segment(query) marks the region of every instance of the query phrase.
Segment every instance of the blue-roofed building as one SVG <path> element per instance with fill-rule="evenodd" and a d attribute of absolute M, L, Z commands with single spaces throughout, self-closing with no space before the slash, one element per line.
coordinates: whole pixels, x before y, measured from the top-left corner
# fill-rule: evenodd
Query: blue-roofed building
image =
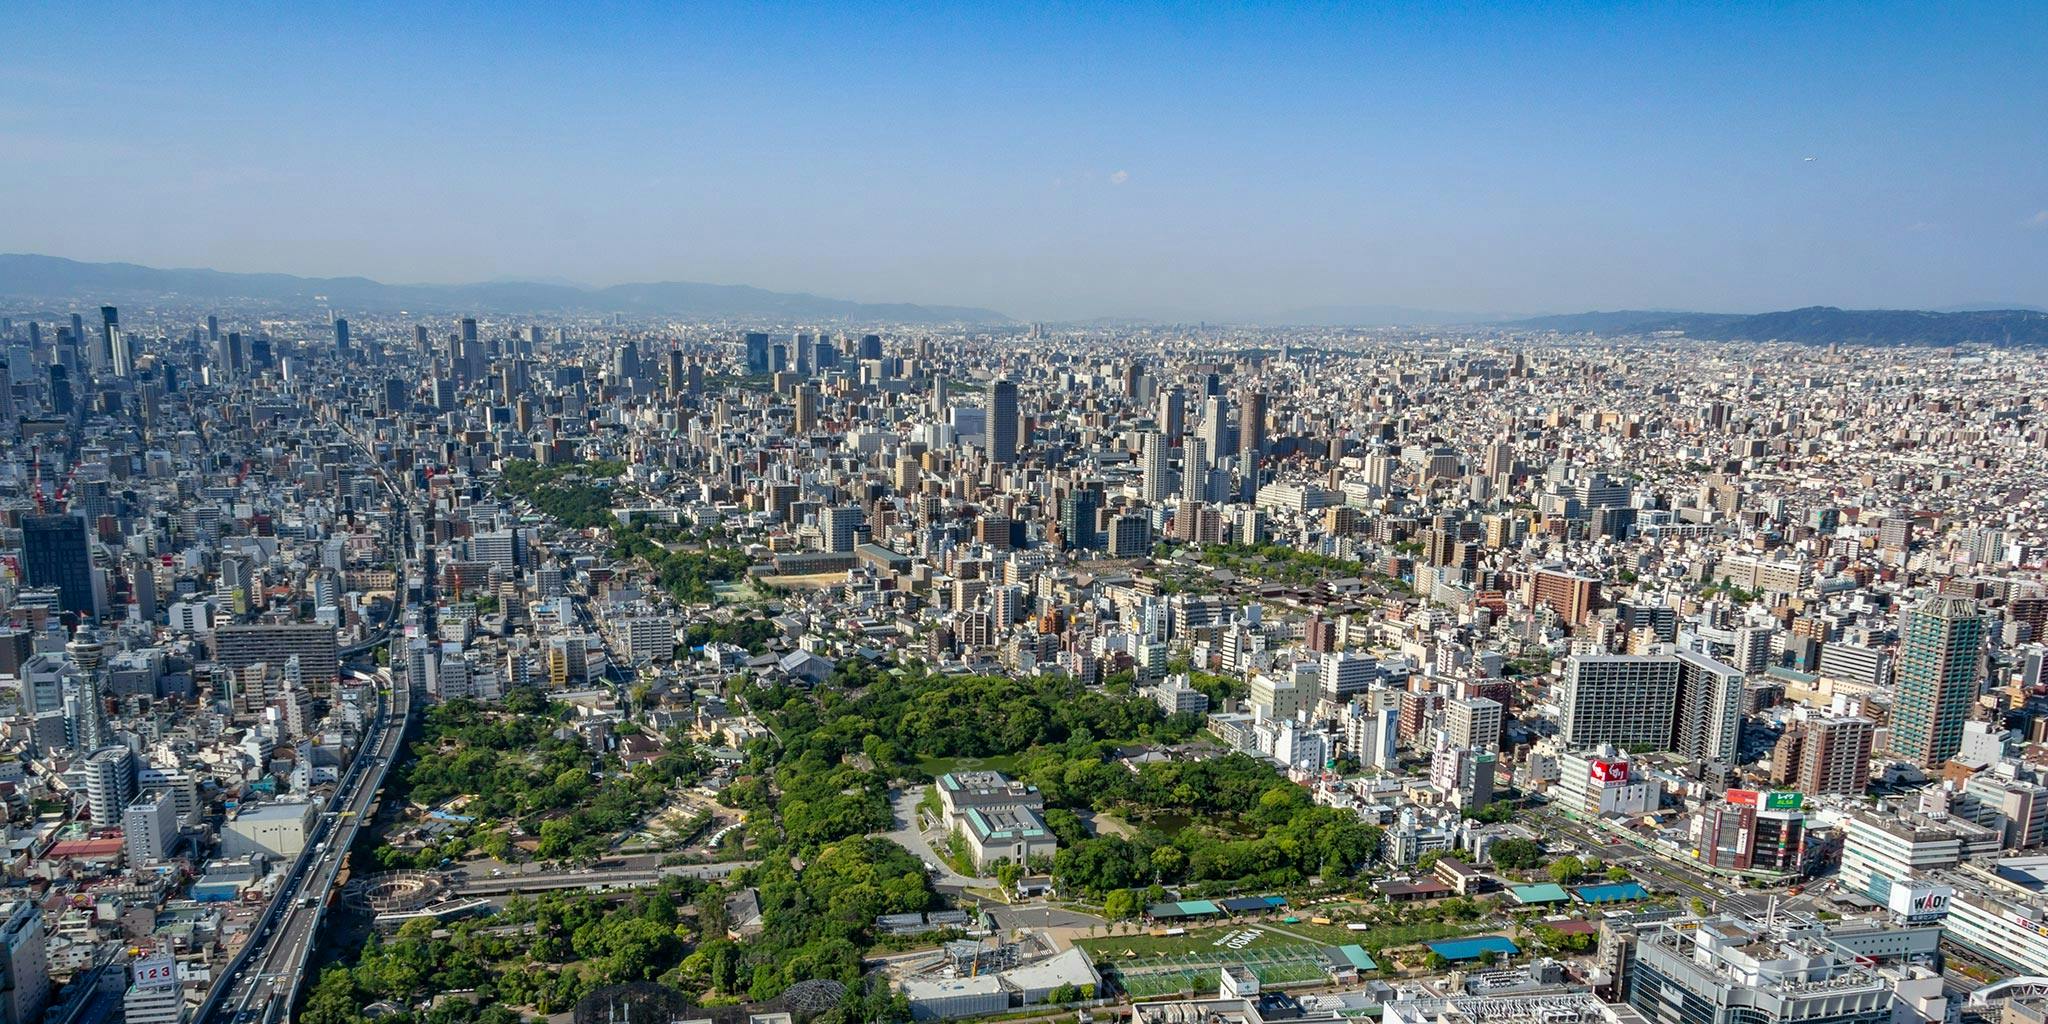
<path fill-rule="evenodd" d="M 1489 952 L 1498 955 L 1512 956 L 1520 952 L 1519 946 L 1505 936 L 1477 936 L 1468 938 L 1427 943 L 1429 949 L 1448 960 L 1456 962 L 1474 961 L 1480 959 Z"/>
<path fill-rule="evenodd" d="M 1581 902 L 1588 904 L 1597 904 L 1643 900 L 1649 897 L 1648 891 L 1637 882 L 1627 882 L 1581 886 L 1572 890 L 1573 895 Z"/>

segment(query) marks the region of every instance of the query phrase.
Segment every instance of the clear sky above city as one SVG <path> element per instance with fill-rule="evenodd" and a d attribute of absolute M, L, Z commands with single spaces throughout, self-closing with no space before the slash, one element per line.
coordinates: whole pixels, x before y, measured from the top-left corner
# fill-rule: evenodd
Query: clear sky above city
<path fill-rule="evenodd" d="M 667 279 L 738 283 L 866 300 L 977 304 L 1023 317 L 1269 318 L 1308 308 L 1386 304 L 1465 312 L 1554 312 L 1623 307 L 1752 311 L 1812 304 L 1934 308 L 1981 302 L 2048 305 L 2048 3 L 1420 6 L 1354 8 L 968 5 L 875 8 L 815 5 L 484 5 L 452 10 L 10 3 L 0 15 L 0 251 L 412 282 L 536 279 L 598 284 Z"/>

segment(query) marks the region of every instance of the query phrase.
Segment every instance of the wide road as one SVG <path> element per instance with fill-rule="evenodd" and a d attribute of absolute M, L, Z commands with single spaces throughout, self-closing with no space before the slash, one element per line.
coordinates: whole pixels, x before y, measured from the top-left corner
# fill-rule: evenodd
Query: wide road
<path fill-rule="evenodd" d="M 362 825 L 368 820 L 390 767 L 399 752 L 412 702 L 409 685 L 394 686 L 388 708 L 382 695 L 377 725 L 308 840 L 313 844 L 311 857 L 302 857 L 279 890 L 253 940 L 254 952 L 216 980 L 216 993 L 226 992 L 217 1000 L 209 999 L 211 1016 L 199 1016 L 199 1021 L 268 1021 L 284 1019 L 297 996 L 327 902 Z"/>
<path fill-rule="evenodd" d="M 400 751 L 413 705 L 412 680 L 379 692 L 377 712 L 361 747 L 322 812 L 307 843 L 257 924 L 255 933 L 215 979 L 193 1022 L 211 1024 L 282 1021 L 288 1018 L 297 999 L 321 923 L 339 875 Z M 343 428 L 343 433 L 363 449 L 364 465 L 371 466 L 398 510 L 396 546 L 403 562 L 416 554 L 412 549 L 411 512 L 405 495 L 376 459 L 369 440 Z M 401 585 L 390 628 L 397 629 L 404 620 L 405 587 Z M 434 600 L 432 579 L 425 581 L 427 604 Z"/>

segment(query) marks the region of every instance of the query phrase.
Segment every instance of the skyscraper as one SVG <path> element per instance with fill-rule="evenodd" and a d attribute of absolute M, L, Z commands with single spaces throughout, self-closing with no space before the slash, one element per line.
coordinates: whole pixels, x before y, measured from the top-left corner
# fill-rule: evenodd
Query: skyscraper
<path fill-rule="evenodd" d="M 1739 755 L 1740 724 L 1744 693 L 1743 672 L 1693 651 L 1678 654 L 1678 700 L 1672 730 L 1671 750 L 1689 757 L 1734 765 Z"/>
<path fill-rule="evenodd" d="M 22 516 L 23 571 L 30 586 L 58 588 L 60 609 L 84 616 L 95 614 L 94 588 L 85 525 L 82 519 L 68 514 Z"/>
<path fill-rule="evenodd" d="M 1977 668 L 1984 637 L 1984 619 L 1973 600 L 1961 597 L 1934 595 L 1904 616 L 1891 730 L 1892 752 L 1925 768 L 1939 768 L 1961 748 L 1963 728 L 1976 695 Z"/>
<path fill-rule="evenodd" d="M 794 411 L 793 429 L 797 435 L 806 435 L 817 429 L 817 393 L 810 385 L 801 385 L 794 389 L 793 397 Z"/>
<path fill-rule="evenodd" d="M 1220 395 L 1212 395 L 1204 400 L 1202 408 L 1202 420 L 1198 435 L 1203 442 L 1206 450 L 1206 457 L 1203 463 L 1204 469 L 1212 468 L 1231 453 L 1229 412 L 1227 399 Z"/>
<path fill-rule="evenodd" d="M 1177 442 L 1186 431 L 1186 406 L 1185 395 L 1181 388 L 1173 387 L 1162 393 L 1159 399 L 1158 424 L 1161 431 L 1170 443 Z"/>
<path fill-rule="evenodd" d="M 1263 392 L 1250 392 L 1244 396 L 1239 417 L 1239 452 L 1241 460 L 1248 469 L 1266 452 L 1267 395 Z"/>
<path fill-rule="evenodd" d="M 1017 460 L 1019 433 L 1018 391 L 1014 383 L 1006 379 L 998 379 L 991 383 L 988 391 L 987 410 L 985 429 L 987 437 L 986 447 L 990 461 L 999 464 L 1010 464 Z"/>
<path fill-rule="evenodd" d="M 337 357 L 343 360 L 350 358 L 350 331 L 348 321 L 344 318 L 335 318 L 333 325 L 335 348 Z"/>
<path fill-rule="evenodd" d="M 744 336 L 746 371 L 749 375 L 758 375 L 770 372 L 769 335 L 761 332 L 747 332 Z"/>
<path fill-rule="evenodd" d="M 1140 452 L 1142 475 L 1141 487 L 1143 500 L 1150 504 L 1160 503 L 1173 493 L 1170 467 L 1165 436 L 1155 430 L 1142 435 Z"/>
<path fill-rule="evenodd" d="M 126 339 L 119 327 L 117 306 L 102 306 L 101 310 L 103 318 L 103 330 L 99 346 L 94 350 L 94 368 L 110 369 L 118 376 L 127 376 L 132 373 L 133 361 Z"/>

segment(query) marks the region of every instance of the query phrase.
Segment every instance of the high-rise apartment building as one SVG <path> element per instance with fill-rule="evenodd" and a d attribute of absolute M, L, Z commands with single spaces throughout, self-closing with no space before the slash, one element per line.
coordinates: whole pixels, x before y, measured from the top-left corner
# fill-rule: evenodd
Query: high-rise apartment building
<path fill-rule="evenodd" d="M 1796 787 L 1805 794 L 1816 795 L 1830 793 L 1856 795 L 1864 792 L 1867 785 L 1876 724 L 1870 719 L 1861 717 L 1811 719 L 1800 727 Z"/>
<path fill-rule="evenodd" d="M 1973 599 L 1937 595 L 1926 600 L 1904 616 L 1897 668 L 1897 680 L 1890 732 L 1892 752 L 1925 768 L 1939 768 L 1961 748 L 1963 727 L 1977 693 L 1977 673 L 1984 637 L 1984 619 Z"/>
<path fill-rule="evenodd" d="M 1704 760 L 1732 763 L 1739 751 L 1739 733 L 1743 694 L 1742 673 L 1694 651 L 1674 654 L 1624 655 L 1580 655 L 1567 659 L 1563 691 L 1562 738 L 1573 747 L 1611 745 L 1621 749 L 1674 751 Z"/>

